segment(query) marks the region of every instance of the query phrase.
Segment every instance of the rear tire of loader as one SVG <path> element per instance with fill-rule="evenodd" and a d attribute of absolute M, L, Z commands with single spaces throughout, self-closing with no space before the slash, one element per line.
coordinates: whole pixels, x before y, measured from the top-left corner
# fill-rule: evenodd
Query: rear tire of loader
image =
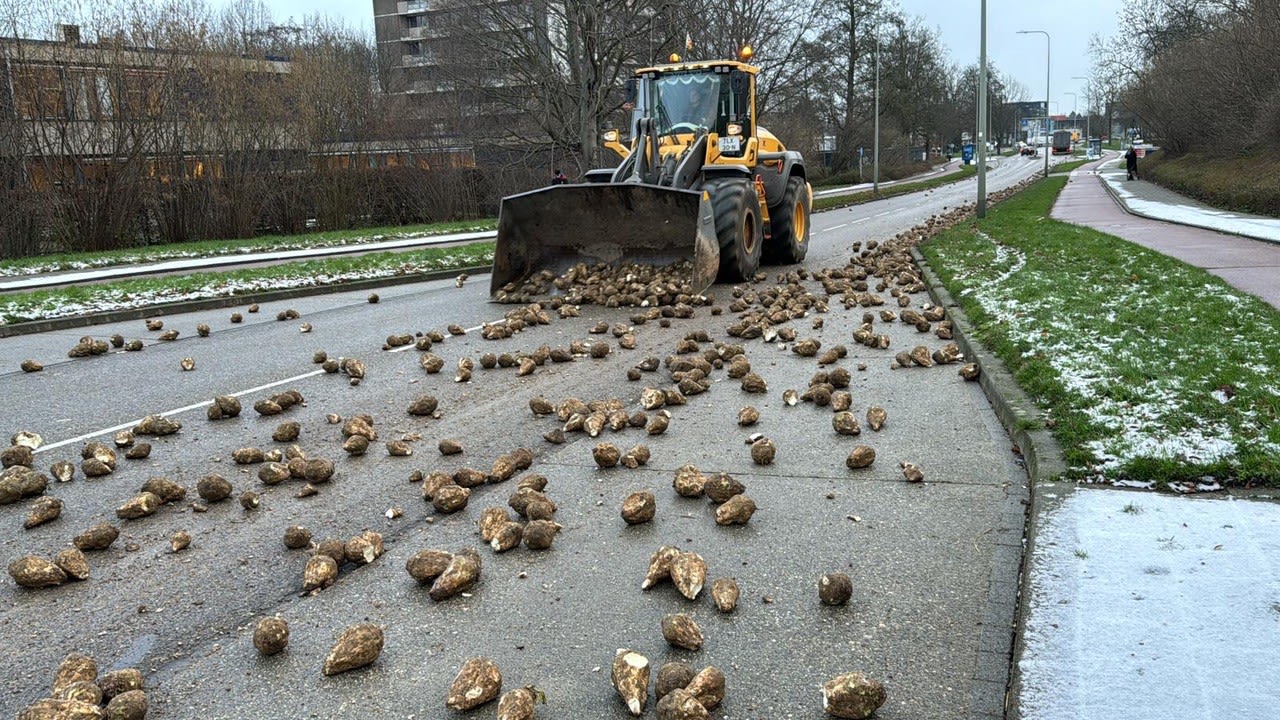
<path fill-rule="evenodd" d="M 798 176 L 792 176 L 788 180 L 782 200 L 777 206 L 770 208 L 772 236 L 765 250 L 765 261 L 774 264 L 794 264 L 802 262 L 806 256 L 809 244 L 811 204 L 811 199 L 804 179 Z"/>
<path fill-rule="evenodd" d="M 763 246 L 757 196 L 754 187 L 749 180 L 733 178 L 713 178 L 705 183 L 704 188 L 710 195 L 714 213 L 716 233 L 720 249 L 720 266 L 718 280 L 731 282 L 750 279 L 758 271 Z"/>

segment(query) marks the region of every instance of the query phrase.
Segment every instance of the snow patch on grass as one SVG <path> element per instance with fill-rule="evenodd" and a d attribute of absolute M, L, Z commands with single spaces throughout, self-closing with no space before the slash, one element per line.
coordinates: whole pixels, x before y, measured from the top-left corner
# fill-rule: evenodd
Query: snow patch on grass
<path fill-rule="evenodd" d="M 1048 279 L 1031 278 L 1025 270 L 1026 258 L 1017 249 L 1005 247 L 989 236 L 979 235 L 994 246 L 994 261 L 982 266 L 983 279 L 963 290 L 1000 324 L 1012 343 L 1025 348 L 1024 357 L 1040 359 L 1050 365 L 1069 394 L 1076 396 L 1073 406 L 1106 435 L 1084 445 L 1096 456 L 1090 467 L 1074 468 L 1094 480 L 1116 480 L 1120 469 L 1136 458 L 1171 458 L 1194 466 L 1234 459 L 1243 440 L 1238 429 L 1262 420 L 1244 407 L 1231 422 L 1202 417 L 1198 406 L 1203 398 L 1205 378 L 1179 371 L 1202 362 L 1203 345 L 1188 345 L 1175 333 L 1163 333 L 1120 323 L 1114 311 L 1092 316 L 1072 311 L 1071 288 L 1056 287 L 1053 293 L 1027 292 Z M 1110 289 L 1114 305 L 1157 317 L 1168 310 L 1165 299 L 1147 289 L 1175 282 L 1162 274 L 1157 283 L 1138 283 Z M 1259 363 L 1247 363 L 1238 369 L 1247 376 L 1236 385 L 1275 391 L 1274 370 Z M 1205 285 L 1200 298 L 1219 300 L 1236 309 L 1247 300 L 1220 286 Z M 1280 455 L 1280 445 L 1252 438 L 1255 448 Z M 1246 357 L 1266 357 L 1265 348 L 1245 347 Z M 1237 337 L 1223 341 L 1246 346 L 1250 341 Z M 1225 405 L 1226 395 L 1214 394 L 1209 397 Z M 1077 279 L 1087 289 L 1089 278 Z"/>
<path fill-rule="evenodd" d="M 91 286 L 83 288 L 72 297 L 59 294 L 50 294 L 37 302 L 8 301 L 0 300 L 0 325 L 37 319 L 50 319 L 153 306 L 159 304 L 227 297 L 277 290 L 317 287 L 362 280 L 381 279 L 492 262 L 492 252 L 477 256 L 447 255 L 427 261 L 410 262 L 398 257 L 384 265 L 358 270 L 298 274 L 293 276 L 276 274 L 268 277 L 254 278 L 235 277 L 214 279 L 195 289 L 179 289 L 156 281 L 153 288 L 127 291 L 107 286 Z"/>
<path fill-rule="evenodd" d="M 89 270 L 122 265 L 141 265 L 172 260 L 235 256 L 262 253 L 311 249 L 323 247 L 342 247 L 363 245 L 391 239 L 412 239 L 452 233 L 465 233 L 492 229 L 492 225 L 477 225 L 473 227 L 386 234 L 381 233 L 330 238 L 321 238 L 311 235 L 283 238 L 258 244 L 230 245 L 223 247 L 212 246 L 198 250 L 180 249 L 163 246 L 154 246 L 130 252 L 120 252 L 82 259 L 26 262 L 0 263 L 0 277 L 18 277 L 68 271 Z"/>

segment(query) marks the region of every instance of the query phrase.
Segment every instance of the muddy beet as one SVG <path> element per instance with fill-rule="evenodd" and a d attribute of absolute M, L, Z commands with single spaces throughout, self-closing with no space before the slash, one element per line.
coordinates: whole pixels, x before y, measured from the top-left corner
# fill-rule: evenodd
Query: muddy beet
<path fill-rule="evenodd" d="M 618 649 L 612 664 L 611 678 L 616 691 L 634 717 L 643 715 L 648 698 L 648 687 L 650 676 L 650 664 L 648 659 L 640 653 L 626 649 Z"/>
<path fill-rule="evenodd" d="M 8 572 L 19 586 L 30 588 L 41 588 L 59 585 L 66 581 L 67 577 L 65 572 L 55 564 L 47 559 L 36 556 L 26 556 L 12 561 L 8 567 Z"/>
<path fill-rule="evenodd" d="M 269 656 L 280 653 L 286 648 L 289 637 L 289 627 L 285 620 L 277 616 L 264 618 L 257 623 L 253 635 L 253 643 L 255 647 L 262 655 Z"/>
<path fill-rule="evenodd" d="M 502 676 L 498 666 L 492 659 L 477 657 L 466 660 L 451 684 L 446 697 L 446 706 L 455 710 L 466 711 L 480 706 L 497 698 L 501 690 Z"/>
<path fill-rule="evenodd" d="M 383 632 L 379 626 L 367 623 L 361 623 L 347 628 L 341 633 L 324 661 L 322 672 L 326 677 L 367 666 L 375 661 L 382 651 L 384 639 Z"/>

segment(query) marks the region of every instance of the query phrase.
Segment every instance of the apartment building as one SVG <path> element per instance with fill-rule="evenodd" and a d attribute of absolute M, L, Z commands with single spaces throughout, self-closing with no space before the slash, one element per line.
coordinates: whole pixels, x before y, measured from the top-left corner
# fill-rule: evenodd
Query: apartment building
<path fill-rule="evenodd" d="M 278 166 L 306 165 L 306 146 L 295 127 L 284 123 L 271 133 L 251 130 L 241 121 L 247 112 L 227 112 L 226 102 L 230 97 L 266 116 L 261 98 L 282 95 L 274 91 L 292 69 L 285 58 L 250 58 L 133 46 L 118 37 L 82 43 L 78 26 L 63 25 L 60 40 L 0 38 L 0 123 L 6 126 L 0 150 L 8 182 L 43 186 L 96 180 L 111 167 L 130 162 L 158 180 L 169 176 L 194 177 L 219 170 L 229 162 L 251 161 Z M 216 91 L 212 84 L 238 87 L 234 95 Z M 288 117 L 288 108 L 277 104 L 275 117 Z"/>
<path fill-rule="evenodd" d="M 442 3 L 426 0 L 373 0 L 374 24 L 378 53 L 383 66 L 384 91 L 394 94 L 422 94 L 436 91 L 438 74 L 435 60 L 439 45 L 445 38 L 447 9 L 436 7 Z"/>
<path fill-rule="evenodd" d="M 496 69 L 495 58 L 469 53 L 465 45 L 497 17 L 502 17 L 501 26 L 487 30 L 498 35 L 521 35 L 520 41 L 548 37 L 546 18 L 536 22 L 529 0 L 500 0 L 478 8 L 476 4 L 457 0 L 372 0 L 375 33 L 384 92 L 402 101 L 401 107 L 419 122 L 418 129 L 423 136 L 493 140 L 512 133 L 512 129 L 522 122 L 510 99 L 522 90 L 518 81 Z"/>

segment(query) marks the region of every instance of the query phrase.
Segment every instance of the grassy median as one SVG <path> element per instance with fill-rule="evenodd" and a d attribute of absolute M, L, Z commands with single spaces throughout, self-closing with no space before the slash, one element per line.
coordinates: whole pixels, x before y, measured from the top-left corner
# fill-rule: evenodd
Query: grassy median
<path fill-rule="evenodd" d="M 490 241 L 455 247 L 337 257 L 232 271 L 194 273 L 187 275 L 132 279 L 100 284 L 84 285 L 0 296 L 0 322 L 6 324 L 155 305 L 165 303 L 252 294 L 272 290 L 314 287 L 353 281 L 478 267 L 492 265 L 494 244 Z"/>
<path fill-rule="evenodd" d="M 977 166 L 961 166 L 956 170 L 940 176 L 920 181 L 899 183 L 891 185 L 883 185 L 878 193 L 868 190 L 843 195 L 814 198 L 813 207 L 814 212 L 840 208 L 895 196 L 928 190 L 976 176 Z"/>
<path fill-rule="evenodd" d="M 1049 211 L 1067 178 L 1054 176 L 993 207 L 984 220 L 965 223 L 932 239 L 920 249 L 976 326 L 977 339 L 1003 359 L 1020 384 L 1044 410 L 1048 425 L 1063 446 L 1072 477 L 1083 480 L 1128 481 L 1176 488 L 1188 483 L 1280 487 L 1280 324 L 1280 313 L 1259 299 L 1235 289 L 1209 273 L 1113 236 L 1049 219 Z"/>
<path fill-rule="evenodd" d="M 0 260 L 0 277 L 8 277 L 146 263 L 189 258 L 233 256 L 255 253 L 358 245 L 394 239 L 480 231 L 497 229 L 497 220 L 492 218 L 467 221 L 315 232 L 295 235 L 273 235 L 237 240 L 215 240 L 168 244 L 101 252 L 47 255 L 35 257 Z"/>

